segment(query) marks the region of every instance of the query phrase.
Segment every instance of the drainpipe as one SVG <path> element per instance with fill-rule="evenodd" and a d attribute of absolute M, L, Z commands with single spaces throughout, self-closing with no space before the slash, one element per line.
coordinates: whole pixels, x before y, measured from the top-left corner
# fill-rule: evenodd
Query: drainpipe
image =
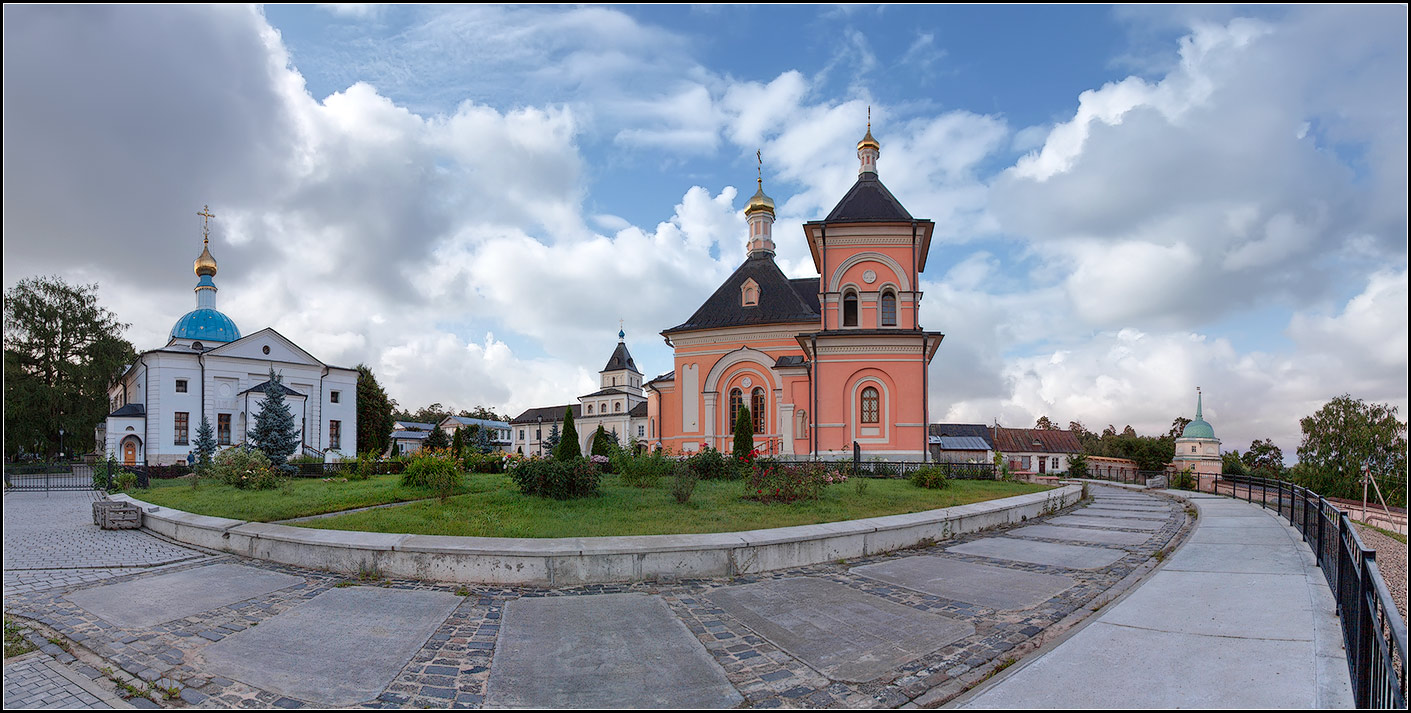
<path fill-rule="evenodd" d="M 927 352 L 929 345 L 929 338 L 923 334 L 922 343 L 923 349 L 921 355 L 921 366 L 923 373 L 923 459 L 923 463 L 929 462 L 929 392 L 928 387 L 929 371 L 927 359 Z"/>
<path fill-rule="evenodd" d="M 150 403 L 150 366 L 145 363 L 145 352 L 139 359 L 143 365 L 144 369 L 144 428 L 143 459 L 145 465 L 150 465 L 150 429 L 151 411 L 147 407 Z"/>
<path fill-rule="evenodd" d="M 816 423 L 810 428 L 811 458 L 816 461 L 818 452 L 817 441 L 817 423 L 818 418 L 817 407 L 817 401 L 818 359 L 816 346 L 817 339 L 816 334 L 811 337 L 811 358 L 809 366 L 810 376 L 810 407 L 812 411 L 809 417 Z"/>

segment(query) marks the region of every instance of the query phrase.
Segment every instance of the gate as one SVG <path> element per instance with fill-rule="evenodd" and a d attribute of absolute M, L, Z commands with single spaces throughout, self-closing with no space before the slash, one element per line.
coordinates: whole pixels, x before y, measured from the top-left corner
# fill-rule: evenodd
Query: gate
<path fill-rule="evenodd" d="M 5 490 L 10 491 L 37 492 L 95 490 L 95 480 L 94 467 L 86 464 L 18 464 L 4 466 L 4 476 Z"/>

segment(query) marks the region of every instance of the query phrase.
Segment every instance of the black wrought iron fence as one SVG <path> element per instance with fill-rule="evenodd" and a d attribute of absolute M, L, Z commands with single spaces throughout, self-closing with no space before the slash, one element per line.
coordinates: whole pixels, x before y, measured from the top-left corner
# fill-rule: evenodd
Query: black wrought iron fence
<path fill-rule="evenodd" d="M 89 490 L 95 487 L 92 467 L 81 463 L 33 463 L 20 465 L 4 465 L 4 485 L 7 490 L 20 491 L 62 491 Z"/>
<path fill-rule="evenodd" d="M 1318 494 L 1289 482 L 1248 476 L 1223 475 L 1195 480 L 1196 489 L 1228 495 L 1274 510 L 1297 528 L 1316 556 L 1317 562 L 1336 598 L 1357 707 L 1406 709 L 1408 697 L 1406 671 L 1407 629 L 1376 562 L 1376 551 L 1365 547 L 1347 514 Z"/>

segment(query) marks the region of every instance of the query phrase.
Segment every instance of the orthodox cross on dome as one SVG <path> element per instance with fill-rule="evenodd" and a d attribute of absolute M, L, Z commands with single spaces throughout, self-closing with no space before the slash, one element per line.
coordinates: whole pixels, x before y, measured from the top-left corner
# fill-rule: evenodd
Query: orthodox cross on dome
<path fill-rule="evenodd" d="M 209 207 L 208 204 L 202 207 L 204 209 L 196 214 L 203 217 L 203 240 L 207 245 L 209 242 L 209 220 L 215 216 L 209 212 Z"/>
<path fill-rule="evenodd" d="M 757 182 L 760 189 L 762 190 L 762 150 L 757 149 L 756 153 L 758 166 L 757 167 Z"/>
<path fill-rule="evenodd" d="M 619 341 L 621 342 L 625 340 L 625 331 L 624 320 L 620 318 L 619 323 L 620 327 L 619 332 Z"/>

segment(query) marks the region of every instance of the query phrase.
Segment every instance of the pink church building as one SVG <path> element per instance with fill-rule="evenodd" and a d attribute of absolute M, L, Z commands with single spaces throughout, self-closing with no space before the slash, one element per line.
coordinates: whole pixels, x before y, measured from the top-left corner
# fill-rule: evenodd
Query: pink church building
<path fill-rule="evenodd" d="M 748 406 L 754 421 L 754 444 L 762 454 L 831 457 L 850 456 L 855 442 L 868 457 L 926 460 L 928 367 L 944 335 L 922 329 L 917 316 L 921 297 L 917 278 L 925 266 L 935 223 L 912 217 L 880 181 L 876 167 L 881 148 L 869 129 L 856 148 L 860 163 L 857 181 L 826 217 L 803 225 L 819 278 L 789 279 L 776 264 L 772 232 L 774 204 L 761 187 L 747 203 L 748 255 L 744 263 L 684 322 L 661 333 L 674 350 L 674 370 L 647 383 L 648 444 L 678 453 L 698 451 L 703 443 L 726 452 L 732 449 L 734 419 L 740 406 Z"/>

